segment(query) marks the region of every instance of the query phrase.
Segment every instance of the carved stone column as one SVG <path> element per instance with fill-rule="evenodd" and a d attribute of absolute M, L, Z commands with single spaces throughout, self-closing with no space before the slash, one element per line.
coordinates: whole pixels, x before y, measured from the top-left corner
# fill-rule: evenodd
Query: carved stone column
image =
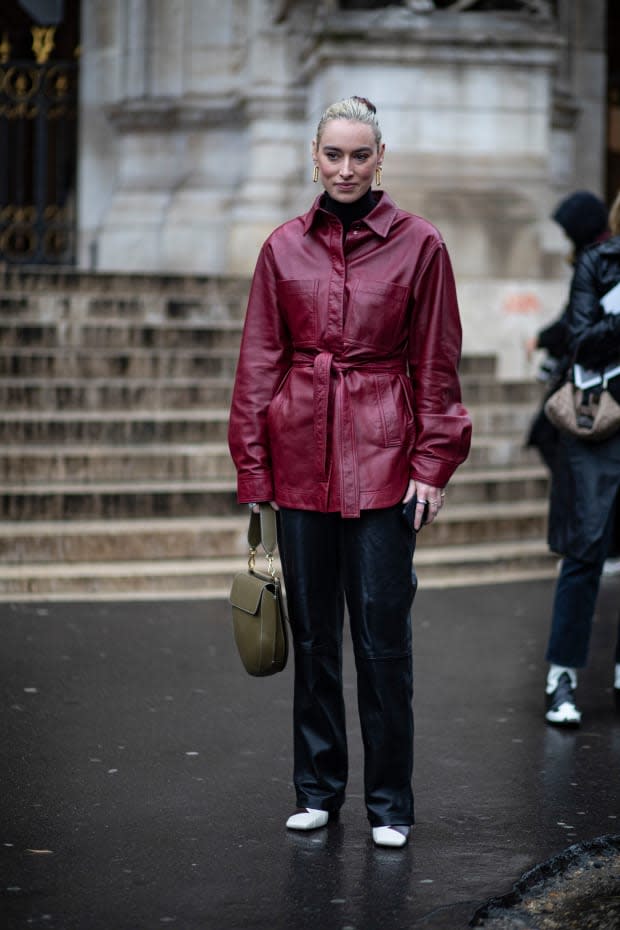
<path fill-rule="evenodd" d="M 252 270 L 261 244 L 271 231 L 290 215 L 290 202 L 310 164 L 308 153 L 303 153 L 302 132 L 306 90 L 300 86 L 296 53 L 298 34 L 290 28 L 290 9 L 285 23 L 278 22 L 280 13 L 271 0 L 249 0 L 248 21 L 252 39 L 242 76 L 242 102 L 245 127 L 243 176 L 233 201 L 230 243 L 230 270 L 234 273 L 246 273 Z"/>
<path fill-rule="evenodd" d="M 109 69 L 117 76 L 113 87 L 93 104 L 99 127 L 105 113 L 107 133 L 106 165 L 112 189 L 98 223 L 89 234 L 96 267 L 115 270 L 225 272 L 227 267 L 231 196 L 240 181 L 243 127 L 241 120 L 237 76 L 247 0 L 236 0 L 224 5 L 215 0 L 132 0 L 128 4 L 117 0 L 91 0 L 89 13 L 108 29 L 105 52 Z M 101 55 L 102 33 L 92 32 L 93 54 Z"/>

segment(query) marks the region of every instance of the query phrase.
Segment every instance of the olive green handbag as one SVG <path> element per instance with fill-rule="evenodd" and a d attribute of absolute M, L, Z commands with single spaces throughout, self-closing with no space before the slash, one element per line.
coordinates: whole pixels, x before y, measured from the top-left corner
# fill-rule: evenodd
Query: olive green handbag
<path fill-rule="evenodd" d="M 237 574 L 233 581 L 230 595 L 235 643 L 246 671 L 252 676 L 268 676 L 284 669 L 288 656 L 288 641 L 285 607 L 280 579 L 273 563 L 277 541 L 275 513 L 269 504 L 260 504 L 260 514 L 251 513 L 248 534 L 249 553 L 248 570 Z M 267 559 L 267 574 L 255 570 L 256 551 L 261 543 Z"/>

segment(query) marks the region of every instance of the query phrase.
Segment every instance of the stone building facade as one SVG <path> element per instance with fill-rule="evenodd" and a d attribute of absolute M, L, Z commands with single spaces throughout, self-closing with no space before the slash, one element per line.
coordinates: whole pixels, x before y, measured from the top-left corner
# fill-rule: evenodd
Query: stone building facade
<path fill-rule="evenodd" d="M 564 193 L 580 187 L 604 194 L 606 95 L 605 0 L 405 0 L 391 3 L 345 0 L 82 0 L 81 86 L 78 201 L 79 265 L 102 270 L 212 274 L 250 274 L 261 243 L 275 225 L 306 209 L 317 192 L 311 181 L 310 143 L 323 106 L 352 92 L 366 96 L 376 103 L 385 141 L 384 186 L 402 207 L 426 216 L 441 229 L 453 257 L 464 320 L 465 349 L 499 352 L 503 373 L 520 374 L 525 364 L 518 343 L 560 309 L 567 287 L 566 246 L 548 214 Z"/>

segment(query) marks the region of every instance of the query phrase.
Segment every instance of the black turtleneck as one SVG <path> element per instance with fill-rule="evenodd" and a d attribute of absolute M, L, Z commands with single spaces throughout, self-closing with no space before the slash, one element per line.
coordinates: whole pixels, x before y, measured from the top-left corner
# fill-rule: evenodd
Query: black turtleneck
<path fill-rule="evenodd" d="M 343 233 L 345 236 L 353 222 L 367 215 L 375 207 L 376 203 L 370 187 L 367 192 L 356 201 L 349 203 L 343 203 L 333 199 L 325 192 L 322 197 L 321 201 L 321 205 L 324 209 L 333 214 L 341 221 L 343 228 Z"/>

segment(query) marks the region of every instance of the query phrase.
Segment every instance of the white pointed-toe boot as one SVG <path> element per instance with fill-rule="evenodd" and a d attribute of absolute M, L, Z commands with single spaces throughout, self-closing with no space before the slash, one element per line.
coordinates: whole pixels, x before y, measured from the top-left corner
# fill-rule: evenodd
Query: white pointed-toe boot
<path fill-rule="evenodd" d="M 321 810 L 305 808 L 290 816 L 286 822 L 287 829 L 307 831 L 321 828 L 327 825 L 329 818 L 329 812 Z"/>
<path fill-rule="evenodd" d="M 395 826 L 381 826 L 372 828 L 372 837 L 375 844 L 379 846 L 392 847 L 402 847 L 408 842 L 410 827 L 405 825 L 397 825 Z"/>

